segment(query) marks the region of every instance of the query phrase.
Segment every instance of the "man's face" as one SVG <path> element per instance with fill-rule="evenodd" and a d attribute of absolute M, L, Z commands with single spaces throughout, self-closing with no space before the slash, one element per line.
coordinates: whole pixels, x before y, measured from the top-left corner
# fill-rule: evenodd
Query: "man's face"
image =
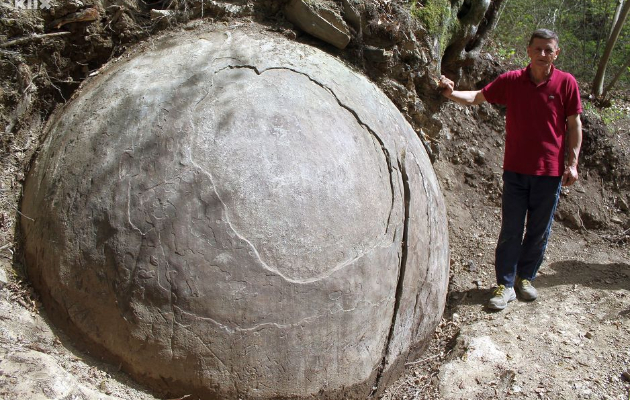
<path fill-rule="evenodd" d="M 555 60 L 560 52 L 557 43 L 554 39 L 550 39 L 534 38 L 533 42 L 527 48 L 527 53 L 530 58 L 532 66 L 547 67 L 551 65 Z"/>

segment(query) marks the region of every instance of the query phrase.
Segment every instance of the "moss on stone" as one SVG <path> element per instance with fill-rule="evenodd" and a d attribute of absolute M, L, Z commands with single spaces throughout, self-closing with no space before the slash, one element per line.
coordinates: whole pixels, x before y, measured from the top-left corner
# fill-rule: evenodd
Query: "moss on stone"
<path fill-rule="evenodd" d="M 434 33 L 438 33 L 443 28 L 443 24 L 450 16 L 450 5 L 448 0 L 425 0 L 417 1 L 413 0 L 411 7 L 411 12 L 413 16 L 420 20 L 429 32 Z"/>
<path fill-rule="evenodd" d="M 449 0 L 413 0 L 410 10 L 412 15 L 420 21 L 430 34 L 434 35 L 438 38 L 440 46 L 440 53 L 442 53 L 448 45 L 454 32 L 456 31 L 458 21 Z"/>

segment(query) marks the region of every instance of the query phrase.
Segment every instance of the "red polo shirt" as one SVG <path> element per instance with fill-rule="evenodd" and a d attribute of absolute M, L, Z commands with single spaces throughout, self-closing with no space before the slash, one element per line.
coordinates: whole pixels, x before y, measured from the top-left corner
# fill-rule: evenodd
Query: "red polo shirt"
<path fill-rule="evenodd" d="M 552 66 L 551 74 L 547 80 L 537 85 L 531 81 L 529 67 L 519 70 L 506 72 L 481 90 L 487 102 L 507 105 L 505 150 L 503 170 L 530 175 L 561 176 L 564 171 L 565 137 L 568 117 L 582 112 L 581 102 L 577 82 L 571 74 L 556 69 Z"/>

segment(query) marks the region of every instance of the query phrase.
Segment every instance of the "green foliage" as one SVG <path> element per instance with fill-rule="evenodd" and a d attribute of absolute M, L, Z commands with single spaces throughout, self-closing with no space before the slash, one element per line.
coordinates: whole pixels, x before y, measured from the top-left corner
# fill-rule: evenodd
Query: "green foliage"
<path fill-rule="evenodd" d="M 504 0 L 499 21 L 492 38 L 497 46 L 501 56 L 515 62 L 525 65 L 528 61 L 526 48 L 531 32 L 539 28 L 547 28 L 559 33 L 561 53 L 556 63 L 558 67 L 575 75 L 579 80 L 591 82 L 596 72 L 598 63 L 606 44 L 617 2 L 616 0 L 549 0 L 545 1 L 533 0 Z M 630 53 L 630 23 L 626 22 L 611 58 L 607 75 L 608 80 L 624 65 Z M 624 74 L 616 86 L 624 88 L 630 87 L 630 74 Z"/>
<path fill-rule="evenodd" d="M 439 33 L 444 27 L 445 23 L 450 16 L 450 4 L 448 0 L 423 0 L 419 1 L 413 0 L 411 7 L 411 12 L 413 16 L 420 20 L 429 32 Z"/>
<path fill-rule="evenodd" d="M 516 48 L 503 45 L 499 42 L 495 50 L 498 56 L 502 59 L 510 62 L 516 64 L 525 66 L 529 61 L 525 53 Z"/>
<path fill-rule="evenodd" d="M 611 102 L 610 106 L 604 107 L 598 107 L 594 105 L 591 101 L 584 101 L 583 106 L 584 110 L 593 112 L 598 115 L 607 126 L 609 126 L 615 123 L 623 120 L 628 118 L 628 109 L 623 107 L 612 101 Z"/>
<path fill-rule="evenodd" d="M 438 38 L 441 51 L 444 51 L 452 38 L 453 34 L 458 26 L 458 21 L 455 15 L 452 15 L 454 7 L 451 7 L 451 0 L 413 0 L 410 9 L 412 16 L 420 21 L 429 33 L 435 34 Z"/>
<path fill-rule="evenodd" d="M 613 102 L 611 106 L 609 107 L 599 109 L 600 116 L 605 124 L 609 125 L 627 118 L 628 111 L 622 107 L 621 107 Z"/>

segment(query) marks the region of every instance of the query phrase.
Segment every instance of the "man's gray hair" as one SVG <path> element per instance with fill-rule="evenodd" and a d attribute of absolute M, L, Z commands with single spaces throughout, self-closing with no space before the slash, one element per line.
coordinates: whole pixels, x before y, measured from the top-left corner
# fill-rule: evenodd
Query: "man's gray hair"
<path fill-rule="evenodd" d="M 532 44 L 535 38 L 547 39 L 551 39 L 555 40 L 557 47 L 559 44 L 559 39 L 558 35 L 554 32 L 550 30 L 546 29 L 538 29 L 532 33 L 530 40 L 528 44 L 528 46 Z"/>

